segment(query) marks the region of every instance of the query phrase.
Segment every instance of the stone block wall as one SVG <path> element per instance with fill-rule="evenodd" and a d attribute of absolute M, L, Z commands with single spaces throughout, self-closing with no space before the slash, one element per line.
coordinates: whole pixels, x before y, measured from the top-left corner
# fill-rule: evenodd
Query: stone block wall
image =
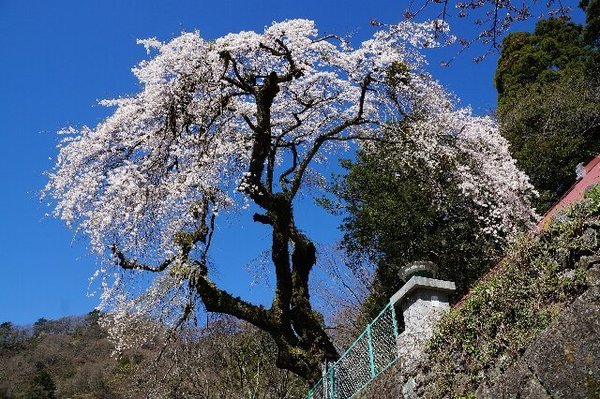
<path fill-rule="evenodd" d="M 529 399 L 600 399 L 600 286 L 596 285 L 591 287 L 562 312 L 552 324 L 537 337 L 520 359 L 490 384 L 481 386 L 476 393 L 477 398 L 486 399 L 516 398 Z M 600 273 L 600 269 L 594 272 Z"/>

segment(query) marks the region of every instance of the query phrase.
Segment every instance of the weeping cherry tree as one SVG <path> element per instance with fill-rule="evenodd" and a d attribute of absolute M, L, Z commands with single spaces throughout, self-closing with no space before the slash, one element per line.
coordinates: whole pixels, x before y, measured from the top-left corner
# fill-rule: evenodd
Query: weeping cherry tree
<path fill-rule="evenodd" d="M 158 320 L 175 328 L 194 318 L 200 304 L 208 311 L 228 314 L 252 324 L 271 335 L 278 349 L 277 366 L 292 371 L 310 382 L 319 379 L 322 361 L 338 357 L 322 317 L 310 301 L 310 274 L 318 259 L 314 243 L 298 226 L 294 214 L 294 202 L 308 186 L 318 186 L 318 174 L 326 168 L 328 157 L 350 148 L 352 140 L 367 149 L 374 140 L 388 140 L 395 146 L 411 141 L 405 162 L 439 167 L 441 157 L 460 163 L 461 190 L 481 206 L 473 214 L 483 222 L 482 232 L 502 239 L 533 220 L 528 198 L 532 190 L 525 175 L 517 169 L 492 118 L 472 116 L 470 110 L 456 107 L 450 95 L 423 69 L 425 63 L 419 48 L 434 46 L 440 22 L 422 23 L 404 22 L 384 28 L 355 48 L 337 35 L 320 35 L 312 21 L 291 20 L 269 26 L 262 33 L 242 32 L 207 41 L 196 33 L 185 33 L 165 43 L 152 39 L 140 41 L 152 57 L 132 70 L 142 86 L 138 94 L 101 102 L 115 112 L 94 128 L 65 129 L 56 163 L 44 192 L 53 205 L 53 213 L 75 231 L 88 237 L 91 249 L 102 261 L 103 307 L 112 313 L 109 331 L 121 347 L 145 340 L 147 320 Z M 230 211 L 264 225 L 272 232 L 270 250 L 275 279 L 274 296 L 269 308 L 250 303 L 219 287 L 211 277 L 210 243 L 219 238 L 215 231 L 218 215 Z M 410 132 L 401 127 L 410 119 Z"/>

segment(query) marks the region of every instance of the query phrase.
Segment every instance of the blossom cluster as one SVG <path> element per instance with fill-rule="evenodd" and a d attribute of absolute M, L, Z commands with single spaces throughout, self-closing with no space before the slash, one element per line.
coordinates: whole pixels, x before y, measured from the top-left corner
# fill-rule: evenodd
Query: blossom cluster
<path fill-rule="evenodd" d="M 113 243 L 118 243 L 124 252 L 132 252 L 136 255 L 168 256 L 173 250 L 173 238 L 176 232 L 188 229 L 195 223 L 189 212 L 207 194 L 224 210 L 239 203 L 234 194 L 239 183 L 244 185 L 254 134 L 247 121 L 256 122 L 256 99 L 231 82 L 240 75 L 258 85 L 272 72 L 283 75 L 290 71 L 290 60 L 275 53 L 287 50 L 301 73 L 288 82 L 283 82 L 270 110 L 272 136 L 289 145 L 293 143 L 301 157 L 323 133 L 356 116 L 362 106 L 362 123 L 350 126 L 332 138 L 356 135 L 366 137 L 376 135 L 380 121 L 394 117 L 385 88 L 388 68 L 393 63 L 403 63 L 410 71 L 418 71 L 424 61 L 418 50 L 421 45 L 431 46 L 435 41 L 431 24 L 400 23 L 378 33 L 355 49 L 350 48 L 345 40 L 335 37 L 321 37 L 312 21 L 290 20 L 267 27 L 263 33 L 245 32 L 230 34 L 213 41 L 204 40 L 197 32 L 185 33 L 166 43 L 153 39 L 139 41 L 154 56 L 132 69 L 142 86 L 142 91 L 132 96 L 102 101 L 103 105 L 116 107 L 115 113 L 94 128 L 70 129 L 60 145 L 60 153 L 44 192 L 55 200 L 54 215 L 90 237 L 93 250 L 102 256 Z M 411 86 L 402 88 L 404 98 L 440 95 L 429 91 L 428 77 L 416 72 L 406 72 L 411 74 Z M 368 75 L 371 82 L 363 103 L 360 102 L 361 85 Z M 279 165 L 290 157 L 281 149 L 275 158 Z M 223 59 L 225 53 L 237 64 L 235 69 Z M 329 151 L 337 149 L 337 142 L 323 147 Z"/>

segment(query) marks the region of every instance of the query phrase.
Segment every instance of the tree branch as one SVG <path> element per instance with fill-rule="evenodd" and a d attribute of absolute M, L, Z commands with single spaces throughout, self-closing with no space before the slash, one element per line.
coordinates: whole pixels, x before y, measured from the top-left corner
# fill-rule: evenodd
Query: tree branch
<path fill-rule="evenodd" d="M 141 270 L 153 272 L 162 272 L 175 260 L 175 256 L 164 261 L 159 265 L 155 267 L 151 266 L 141 263 L 136 260 L 131 260 L 126 258 L 122 252 L 117 248 L 115 243 L 112 248 L 112 252 L 117 258 L 117 264 L 122 268 L 126 270 Z"/>
<path fill-rule="evenodd" d="M 256 213 L 253 216 L 253 220 L 260 223 L 270 225 L 273 223 L 272 218 L 267 215 Z"/>
<path fill-rule="evenodd" d="M 259 133 L 259 131 L 255 125 L 252 122 L 248 116 L 244 114 L 242 117 L 246 123 L 250 128 L 250 129 L 256 133 Z"/>
<path fill-rule="evenodd" d="M 361 90 L 359 100 L 359 108 L 356 116 L 331 129 L 317 138 L 305 157 L 300 164 L 297 170 L 291 185 L 290 194 L 293 199 L 300 187 L 305 172 L 308 166 L 323 144 L 325 142 L 343 131 L 350 126 L 366 123 L 362 118 L 364 111 L 364 104 L 368 87 L 372 80 L 372 79 L 369 73 L 363 80 L 361 84 Z"/>
<path fill-rule="evenodd" d="M 279 180 L 280 180 L 280 184 L 283 190 L 287 192 L 287 182 L 288 184 L 287 176 L 294 172 L 297 168 L 298 162 L 298 155 L 296 147 L 296 144 L 292 142 L 290 146 L 292 153 L 293 158 L 291 166 L 281 174 Z"/>
<path fill-rule="evenodd" d="M 268 51 L 273 55 L 285 58 L 288 63 L 291 69 L 285 74 L 277 77 L 277 83 L 281 83 L 290 81 L 303 75 L 303 71 L 298 68 L 293 58 L 290 50 L 280 38 L 275 39 L 275 41 L 282 49 L 282 51 L 279 51 L 262 43 L 259 44 L 260 48 L 264 49 Z"/>
<path fill-rule="evenodd" d="M 267 160 L 266 186 L 266 187 L 269 192 L 272 192 L 273 186 L 273 180 L 275 165 L 277 148 L 278 148 L 276 143 L 270 146 L 268 155 Z"/>
<path fill-rule="evenodd" d="M 234 297 L 227 292 L 217 287 L 209 278 L 207 274 L 200 268 L 195 268 L 190 276 L 190 282 L 200 297 L 207 311 L 227 314 L 249 322 L 259 328 L 271 333 L 276 333 L 276 327 L 272 322 L 271 313 L 262 306 L 257 306 L 245 301 L 238 297 Z"/>
<path fill-rule="evenodd" d="M 273 101 L 279 90 L 276 72 L 271 72 L 259 89 L 255 91 L 256 109 L 257 107 L 256 118 L 257 120 L 254 141 L 252 148 L 247 179 L 249 185 L 243 190 L 261 207 L 268 210 L 272 206 L 273 198 L 271 190 L 263 185 L 261 180 L 265 165 L 265 161 L 269 155 L 271 148 L 271 108 Z"/>
<path fill-rule="evenodd" d="M 252 84 L 254 82 L 248 82 L 239 72 L 237 60 L 234 59 L 229 51 L 222 51 L 219 55 L 224 62 L 224 68 L 223 75 L 220 77 L 227 82 L 243 90 L 248 93 L 254 94 L 255 90 Z M 231 65 L 236 79 L 226 76 L 230 63 Z"/>

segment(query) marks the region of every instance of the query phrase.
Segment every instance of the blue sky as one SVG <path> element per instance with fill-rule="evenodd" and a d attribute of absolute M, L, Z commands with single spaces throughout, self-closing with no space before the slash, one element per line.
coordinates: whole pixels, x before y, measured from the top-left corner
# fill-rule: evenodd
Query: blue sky
<path fill-rule="evenodd" d="M 88 279 L 96 267 L 96 259 L 87 253 L 85 239 L 77 238 L 58 221 L 44 216 L 50 210 L 39 199 L 39 191 L 46 182 L 43 172 L 51 168 L 57 140 L 54 132 L 68 125 L 96 125 L 109 111 L 97 105 L 97 100 L 135 92 L 138 86 L 129 69 L 146 57 L 144 48 L 135 44 L 137 38 L 156 37 L 165 41 L 184 31 L 199 30 L 205 38 L 215 38 L 227 33 L 243 30 L 260 30 L 273 21 L 294 18 L 313 18 L 323 33 L 352 34 L 355 43 L 369 36 L 374 29 L 368 23 L 373 18 L 386 22 L 399 22 L 404 8 L 402 0 L 292 1 L 208 1 L 60 0 L 0 0 L 0 150 L 0 169 L 2 180 L 0 187 L 0 322 L 9 320 L 21 324 L 31 323 L 41 317 L 52 318 L 88 312 L 97 304 L 98 297 L 88 297 Z M 262 302 L 267 301 L 268 289 L 249 287 L 250 276 L 242 266 L 259 255 L 254 246 L 265 247 L 269 232 L 231 220 L 223 222 L 218 231 L 222 244 L 216 245 L 214 255 L 218 268 L 218 281 L 238 295 Z M 438 61 L 450 58 L 458 50 L 454 48 L 429 52 L 432 74 L 480 114 L 495 109 L 495 92 L 492 82 L 497 55 L 490 56 L 483 63 L 475 64 L 470 59 L 484 51 L 476 48 L 459 57 L 450 67 L 441 68 Z M 310 207 L 310 200 L 298 205 L 298 223 L 321 242 L 333 241 L 341 235 L 336 228 L 338 220 Z M 455 27 L 460 34 L 472 35 L 470 25 L 462 23 Z M 531 29 L 531 22 L 514 28 L 521 30 Z"/>

